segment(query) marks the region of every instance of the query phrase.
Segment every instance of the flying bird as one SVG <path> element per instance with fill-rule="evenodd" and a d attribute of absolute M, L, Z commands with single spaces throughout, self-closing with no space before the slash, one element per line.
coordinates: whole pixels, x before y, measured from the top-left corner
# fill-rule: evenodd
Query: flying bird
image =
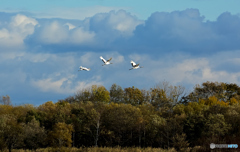
<path fill-rule="evenodd" d="M 86 70 L 84 71 L 90 71 L 90 68 L 88 68 L 80 66 L 78 71 Z"/>
<path fill-rule="evenodd" d="M 140 68 L 139 64 L 137 64 L 133 61 L 130 62 L 132 66 L 132 68 L 128 70 L 130 70 L 134 69 L 143 68 L 142 65 Z"/>
<path fill-rule="evenodd" d="M 110 63 L 110 62 L 112 58 L 112 57 L 106 61 L 101 55 L 100 58 L 104 63 L 102 66 L 110 64 L 112 64 L 114 63 Z"/>

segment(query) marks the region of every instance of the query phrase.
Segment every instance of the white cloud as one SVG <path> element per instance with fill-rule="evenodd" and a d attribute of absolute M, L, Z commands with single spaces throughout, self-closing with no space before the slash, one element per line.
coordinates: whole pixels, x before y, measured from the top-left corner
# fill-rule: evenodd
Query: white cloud
<path fill-rule="evenodd" d="M 179 61 L 174 62 L 172 58 L 172 63 L 172 64 L 166 66 L 167 63 L 168 65 L 171 61 L 167 61 L 163 59 L 165 61 L 150 61 L 157 65 L 152 67 L 151 66 L 152 70 L 149 70 L 145 76 L 151 79 L 152 78 L 157 82 L 161 81 L 166 80 L 172 83 L 172 84 L 185 83 L 194 85 L 196 84 L 200 84 L 207 81 L 211 81 L 216 82 L 214 81 L 230 83 L 235 83 L 239 84 L 240 72 L 230 73 L 224 70 L 217 70 L 219 71 L 213 69 L 212 66 L 209 61 L 211 59 L 207 58 L 196 58 L 194 59 L 186 59 Z M 149 63 L 152 65 L 154 64 Z"/>
<path fill-rule="evenodd" d="M 114 29 L 120 31 L 125 35 L 128 36 L 132 35 L 132 33 L 136 26 L 140 24 L 143 24 L 143 22 L 134 17 L 122 10 L 119 11 L 115 13 L 111 13 L 110 11 L 109 23 L 112 27 Z"/>
<path fill-rule="evenodd" d="M 52 80 L 52 78 L 49 78 L 40 80 L 32 81 L 32 85 L 39 88 L 41 91 L 46 92 L 51 92 L 64 93 L 62 92 L 69 93 L 69 90 L 67 89 L 67 92 L 65 92 L 66 90 L 62 89 L 61 87 L 63 84 L 63 82 L 68 80 L 67 78 L 63 78 L 59 80 Z"/>
<path fill-rule="evenodd" d="M 14 49 L 18 48 L 19 49 L 23 48 L 23 37 L 22 37 L 17 33 L 13 33 L 7 29 L 3 28 L 4 29 L 0 29 L 0 48 L 4 48 L 0 50 L 2 51 L 0 52 L 2 52 L 9 49 L 9 48 Z"/>
<path fill-rule="evenodd" d="M 74 26 L 74 25 L 70 23 L 68 23 L 64 24 L 64 25 L 68 26 L 69 30 L 71 30 L 75 28 L 77 26 Z"/>
<path fill-rule="evenodd" d="M 34 31 L 35 26 L 39 23 L 34 19 L 20 14 L 16 14 L 18 15 L 12 17 L 11 21 L 8 23 L 4 25 L 7 27 L 0 29 L 0 47 L 5 49 L 6 50 L 10 49 L 8 48 L 14 49 L 12 48 L 18 49 L 18 50 L 23 48 L 24 46 L 24 40 L 27 36 L 32 34 Z"/>
<path fill-rule="evenodd" d="M 56 21 L 54 21 L 49 24 L 44 26 L 44 27 L 40 34 L 40 38 L 41 42 L 49 44 L 53 43 L 53 44 L 57 43 L 61 43 L 67 40 L 68 33 L 68 29 L 62 25 L 61 25 Z"/>
<path fill-rule="evenodd" d="M 101 37 L 102 36 L 109 35 L 111 39 L 109 40 L 111 40 L 115 37 L 129 37 L 133 35 L 133 31 L 134 31 L 137 25 L 145 23 L 134 16 L 127 12 L 123 10 L 118 10 L 120 11 L 111 11 L 108 13 L 99 13 L 90 18 L 86 19 L 87 22 L 88 20 L 92 30 L 96 31 L 96 33 L 102 33 Z M 115 32 L 115 36 L 114 34 Z"/>
<path fill-rule="evenodd" d="M 32 34 L 34 32 L 34 28 L 38 23 L 35 19 L 31 18 L 28 17 L 20 14 L 15 15 L 17 16 L 12 17 L 12 22 L 11 20 L 10 26 L 12 30 L 13 31 L 20 34 L 25 38 L 28 35 Z"/>
<path fill-rule="evenodd" d="M 72 94 L 78 91 L 79 90 L 83 89 L 87 87 L 89 87 L 95 84 L 98 85 L 102 84 L 102 82 L 97 82 L 99 81 L 99 77 L 92 78 L 96 80 L 88 81 L 80 81 L 74 82 L 74 78 L 76 78 L 76 75 L 69 75 L 68 77 L 64 77 L 56 80 L 53 79 L 55 78 L 49 78 L 36 80 L 32 80 L 31 82 L 32 86 L 33 86 L 39 89 L 44 92 L 50 92 L 62 94 Z"/>
<path fill-rule="evenodd" d="M 10 35 L 8 30 L 4 28 L 1 30 L 0 31 L 0 39 L 7 38 L 9 38 Z"/>
<path fill-rule="evenodd" d="M 87 43 L 93 42 L 95 35 L 95 33 L 93 32 L 85 31 L 83 28 L 79 27 L 80 28 L 75 28 L 72 32 L 69 38 L 69 41 L 76 44 L 89 44 Z"/>
<path fill-rule="evenodd" d="M 39 34 L 35 35 L 37 40 L 40 40 L 40 43 L 49 44 L 86 44 L 90 43 L 94 41 L 95 33 L 93 32 L 87 31 L 85 30 L 81 27 L 76 27 L 69 23 L 63 24 L 64 25 L 61 24 L 57 21 L 52 21 L 50 24 L 42 25 L 42 29 L 38 32 Z M 38 37 L 39 35 L 39 39 Z"/>

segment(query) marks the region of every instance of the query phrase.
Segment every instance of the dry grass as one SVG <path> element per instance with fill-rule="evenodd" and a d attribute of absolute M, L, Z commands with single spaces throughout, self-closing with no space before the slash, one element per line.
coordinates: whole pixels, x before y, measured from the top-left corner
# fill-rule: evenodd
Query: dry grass
<path fill-rule="evenodd" d="M 175 152 L 177 151 L 173 148 L 168 150 L 159 148 L 153 148 L 149 147 L 147 148 L 131 147 L 125 148 L 117 147 L 111 148 L 113 147 L 98 147 L 82 148 L 69 148 L 65 147 L 59 148 L 54 148 L 48 147 L 50 148 L 38 149 L 35 151 L 31 150 L 15 149 L 11 151 L 14 152 Z"/>

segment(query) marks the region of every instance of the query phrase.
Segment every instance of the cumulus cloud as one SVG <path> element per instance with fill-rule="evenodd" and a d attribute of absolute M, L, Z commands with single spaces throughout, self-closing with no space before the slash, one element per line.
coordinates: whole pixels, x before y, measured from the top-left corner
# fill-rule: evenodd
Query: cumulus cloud
<path fill-rule="evenodd" d="M 205 21 L 204 18 L 197 9 L 188 9 L 181 11 L 174 11 L 169 13 L 163 12 L 155 12 L 145 21 L 138 20 L 138 18 L 123 10 L 115 11 L 111 11 L 107 13 L 99 13 L 93 16 L 78 22 L 78 25 L 72 24 L 70 19 L 63 23 L 56 20 L 50 20 L 35 30 L 35 33 L 30 36 L 25 42 L 29 44 L 35 44 L 47 47 L 46 50 L 52 50 L 61 49 L 64 45 L 72 48 L 72 51 L 78 51 L 80 49 L 95 51 L 102 50 L 111 51 L 117 48 L 120 51 L 127 52 L 144 53 L 150 50 L 155 53 L 182 52 L 194 55 L 201 55 L 210 54 L 221 51 L 236 49 L 240 49 L 240 44 L 236 42 L 240 41 L 239 33 L 240 19 L 238 15 L 233 15 L 227 12 L 220 15 L 216 21 Z"/>
<path fill-rule="evenodd" d="M 56 21 L 54 21 L 49 24 L 45 25 L 39 33 L 39 41 L 43 43 L 44 45 L 44 43 L 49 44 L 62 43 L 67 40 L 68 31 L 66 30 L 68 30 L 65 26 L 61 25 Z"/>
<path fill-rule="evenodd" d="M 131 33 L 135 30 L 136 26 L 143 23 L 144 22 L 140 20 L 136 18 L 138 17 L 133 16 L 129 13 L 123 10 L 120 10 L 116 12 L 115 11 L 111 11 L 108 13 L 101 13 L 97 14 L 90 18 L 89 17 L 89 22 L 90 30 L 91 30 L 97 33 L 102 34 L 104 33 L 110 36 L 109 34 L 111 34 L 116 33 L 114 34 L 119 34 L 119 36 L 130 36 L 134 33 Z M 113 38 L 113 35 L 110 37 Z"/>
<path fill-rule="evenodd" d="M 78 51 L 80 47 L 80 49 L 84 48 L 93 51 L 91 50 L 97 51 L 97 49 L 105 49 L 107 45 L 110 51 L 115 47 L 119 47 L 113 44 L 116 42 L 119 43 L 118 41 L 126 40 L 128 38 L 132 36 L 133 32 L 138 25 L 144 23 L 136 17 L 127 12 L 123 10 L 117 11 L 111 11 L 107 13 L 99 13 L 91 17 L 85 19 L 76 23 L 72 23 L 71 20 L 67 20 L 63 24 L 64 20 L 49 20 L 45 22 L 42 22 L 38 28 L 36 28 L 35 33 L 28 37 L 25 41 L 26 44 L 33 45 L 43 46 L 47 50 L 54 50 L 59 49 L 59 52 L 63 52 L 65 48 L 70 48 L 74 51 Z"/>
<path fill-rule="evenodd" d="M 24 16 L 26 15 L 17 14 L 17 15 L 12 17 L 9 23 L 5 23 L 0 30 L 0 47 L 5 49 L 9 48 L 13 48 L 17 49 L 22 48 L 24 44 L 23 42 L 25 38 L 29 35 L 31 35 L 34 31 L 35 26 L 39 23 L 34 19 L 30 17 Z"/>
<path fill-rule="evenodd" d="M 54 52 L 58 49 L 62 52 L 77 51 L 84 49 L 86 50 L 97 51 L 101 50 L 106 51 L 118 50 L 124 52 L 135 51 L 135 53 L 144 53 L 150 50 L 155 53 L 182 52 L 194 55 L 201 55 L 210 54 L 221 51 L 230 50 L 235 50 L 240 49 L 240 43 L 237 43 L 240 39 L 239 33 L 240 19 L 238 15 L 233 15 L 227 12 L 220 15 L 216 21 L 205 21 L 204 18 L 197 9 L 187 9 L 182 11 L 174 11 L 169 13 L 163 12 L 155 12 L 145 21 L 140 20 L 135 16 L 123 10 L 106 12 L 107 13 L 99 13 L 79 21 L 74 20 L 54 19 L 49 19 L 43 22 L 43 20 L 30 18 L 23 15 L 17 15 L 12 17 L 8 24 L 0 28 L 2 46 L 7 46 L 22 45 L 24 44 L 31 47 L 41 46 L 41 49 Z"/>
<path fill-rule="evenodd" d="M 240 17 L 229 13 L 224 13 L 220 15 L 217 21 L 204 21 L 204 16 L 200 16 L 199 10 L 195 9 L 188 9 L 183 11 L 174 11 L 169 13 L 161 12 L 156 12 L 151 15 L 145 22 L 145 24 L 138 25 L 134 32 L 134 36 L 128 41 L 127 45 L 133 47 L 138 45 L 137 49 L 141 52 L 146 52 L 147 50 L 151 50 L 151 52 L 159 52 L 163 53 L 174 52 L 178 51 L 183 52 L 191 53 L 192 55 L 197 54 L 199 55 L 210 54 L 221 51 L 232 49 L 239 49 L 240 44 L 235 42 L 240 41 L 239 32 L 239 28 Z"/>
<path fill-rule="evenodd" d="M 62 24 L 56 20 L 57 21 L 54 21 L 48 22 L 42 25 L 38 28 L 37 28 L 35 33 L 26 40 L 26 43 L 44 46 L 45 45 L 56 45 L 54 46 L 60 45 L 58 46 L 67 45 L 73 45 L 71 44 L 78 45 L 86 45 L 89 43 L 93 42 L 94 40 L 95 35 L 94 32 L 84 30 L 84 28 L 80 27 L 76 27 L 73 25 L 69 23 Z"/>
<path fill-rule="evenodd" d="M 20 14 L 17 14 L 17 15 L 13 17 L 11 23 L 10 22 L 10 26 L 12 30 L 13 31 L 14 31 L 20 34 L 24 37 L 26 37 L 28 35 L 32 34 L 34 32 L 34 28 L 38 23 L 35 19 L 31 18 L 28 17 Z"/>

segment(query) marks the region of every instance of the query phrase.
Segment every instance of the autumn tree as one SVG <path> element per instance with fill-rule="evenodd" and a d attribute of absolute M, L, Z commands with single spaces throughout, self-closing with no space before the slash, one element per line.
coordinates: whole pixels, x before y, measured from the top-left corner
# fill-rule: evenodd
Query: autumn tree
<path fill-rule="evenodd" d="M 92 88 L 92 101 L 94 102 L 98 102 L 109 103 L 110 99 L 110 94 L 108 90 L 103 86 L 99 86 L 93 85 Z"/>
<path fill-rule="evenodd" d="M 157 109 L 159 109 L 165 107 L 170 107 L 171 105 L 170 101 L 167 97 L 166 93 L 163 89 L 157 88 L 152 88 L 150 89 L 151 99 L 151 104 Z"/>
<path fill-rule="evenodd" d="M 52 102 L 53 101 L 49 101 L 41 105 L 36 109 L 38 110 L 37 114 L 39 118 L 40 124 L 42 127 L 43 125 L 46 130 L 52 130 L 52 129 L 56 122 L 55 119 L 55 115 L 57 112 L 57 105 Z M 34 115 L 36 116 L 35 113 Z"/>
<path fill-rule="evenodd" d="M 48 138 L 50 142 L 53 147 L 57 147 L 60 148 L 64 146 L 69 147 L 71 146 L 72 142 L 72 138 L 73 126 L 71 124 L 67 124 L 63 122 L 59 122 L 54 125 L 53 130 L 51 130 L 48 134 Z"/>
<path fill-rule="evenodd" d="M 144 98 L 142 93 L 141 90 L 140 91 L 137 87 L 136 89 L 133 85 L 133 87 L 125 88 L 124 91 L 124 102 L 129 104 L 136 105 L 140 105 L 144 103 Z"/>
<path fill-rule="evenodd" d="M 152 122 L 152 116 L 156 114 L 156 112 L 151 104 L 141 104 L 143 105 L 138 105 L 137 108 L 139 108 L 141 113 L 139 114 L 142 114 L 138 116 L 138 123 L 137 123 L 139 126 L 138 130 L 139 132 L 139 146 L 147 147 L 145 146 L 150 145 L 151 145 L 153 140 L 152 127 L 151 120 Z"/>
<path fill-rule="evenodd" d="M 80 101 L 81 103 L 81 101 L 85 102 L 89 101 L 96 102 L 100 102 L 109 103 L 110 99 L 110 94 L 108 90 L 103 86 L 92 85 L 90 88 L 82 89 L 84 90 L 78 91 L 78 93 L 76 95 L 76 101 Z"/>
<path fill-rule="evenodd" d="M 199 99 L 207 99 L 212 96 L 215 96 L 218 100 L 226 102 L 230 100 L 232 99 L 230 98 L 234 98 L 238 100 L 240 99 L 240 87 L 239 87 L 235 84 L 231 84 L 220 82 L 222 83 L 216 82 L 211 82 L 207 81 L 207 82 L 202 83 L 202 85 L 196 85 L 193 92 L 191 92 L 191 93 L 182 99 L 186 102 L 199 102 Z"/>
<path fill-rule="evenodd" d="M 7 143 L 5 141 L 5 136 L 4 138 L 5 130 L 6 126 L 7 128 L 6 124 L 7 126 L 6 120 L 7 122 L 7 116 L 2 114 L 1 116 L 0 114 L 0 150 L 3 151 L 6 147 L 7 149 Z"/>

